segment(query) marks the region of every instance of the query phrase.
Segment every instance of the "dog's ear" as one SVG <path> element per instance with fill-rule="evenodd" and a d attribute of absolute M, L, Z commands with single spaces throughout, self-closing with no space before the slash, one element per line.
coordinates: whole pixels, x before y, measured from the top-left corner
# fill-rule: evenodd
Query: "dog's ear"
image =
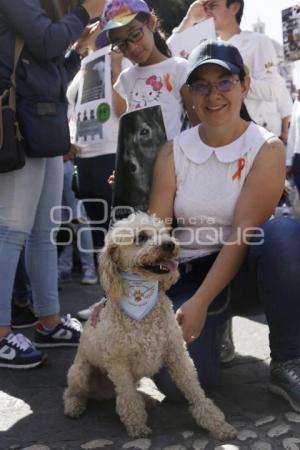
<path fill-rule="evenodd" d="M 101 283 L 101 285 L 105 292 L 109 300 L 118 301 L 124 294 L 123 284 L 122 283 L 116 262 L 118 259 L 118 247 L 115 243 L 111 244 L 107 243 L 103 250 L 99 256 L 99 272 Z"/>
<path fill-rule="evenodd" d="M 159 282 L 159 286 L 161 290 L 166 291 L 174 284 L 175 284 L 179 277 L 179 273 L 178 270 L 177 270 L 169 272 L 166 276 L 165 274 Z"/>

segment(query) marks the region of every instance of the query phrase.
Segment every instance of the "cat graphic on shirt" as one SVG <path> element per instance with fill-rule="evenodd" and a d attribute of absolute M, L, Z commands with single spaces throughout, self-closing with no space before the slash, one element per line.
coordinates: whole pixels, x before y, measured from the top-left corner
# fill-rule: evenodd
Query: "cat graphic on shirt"
<path fill-rule="evenodd" d="M 131 108 L 136 109 L 156 105 L 159 101 L 163 86 L 163 82 L 160 76 L 153 75 L 147 78 L 137 78 L 134 85 L 131 98 L 132 102 Z"/>

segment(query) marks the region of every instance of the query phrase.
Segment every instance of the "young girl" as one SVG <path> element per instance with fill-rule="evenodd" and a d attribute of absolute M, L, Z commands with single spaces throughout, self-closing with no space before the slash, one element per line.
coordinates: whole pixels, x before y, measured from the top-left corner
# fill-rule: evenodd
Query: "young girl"
<path fill-rule="evenodd" d="M 118 58 L 112 58 L 112 70 L 115 81 L 114 88 L 119 95 L 114 95 L 114 108 L 118 115 L 131 110 L 157 105 L 161 105 L 167 137 L 171 139 L 181 131 L 185 109 L 192 124 L 198 123 L 198 119 L 193 112 L 189 91 L 185 83 L 187 70 L 186 60 L 176 57 L 172 57 L 166 43 L 158 31 L 158 21 L 156 16 L 151 13 L 147 4 L 142 0 L 112 0 L 107 3 L 103 13 L 102 21 L 103 31 L 99 37 L 98 42 L 99 47 L 106 40 L 112 44 L 112 51 L 116 54 L 123 54 L 135 65 L 121 72 Z"/>

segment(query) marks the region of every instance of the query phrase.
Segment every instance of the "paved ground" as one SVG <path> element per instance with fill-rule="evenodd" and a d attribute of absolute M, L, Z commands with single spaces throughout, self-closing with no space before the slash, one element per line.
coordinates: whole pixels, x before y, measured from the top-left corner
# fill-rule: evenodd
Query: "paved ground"
<path fill-rule="evenodd" d="M 223 409 L 231 423 L 235 424 L 239 430 L 239 436 L 235 441 L 223 443 L 212 440 L 207 433 L 197 427 L 184 404 L 173 404 L 163 401 L 149 413 L 149 423 L 153 430 L 152 438 L 133 441 L 128 437 L 114 410 L 114 402 L 98 403 L 92 401 L 85 415 L 76 422 L 63 416 L 62 394 L 66 383 L 66 372 L 73 359 L 75 351 L 66 349 L 53 349 L 48 352 L 48 360 L 45 366 L 29 371 L 18 371 L 4 370 L 0 371 L 0 449 L 53 450 L 71 450 L 105 448 L 115 450 L 127 449 L 174 450 L 208 450 L 215 449 L 233 450 L 242 449 L 261 450 L 278 449 L 295 450 L 300 449 L 300 416 L 292 413 L 287 403 L 267 392 L 268 364 L 267 328 L 261 315 L 247 319 L 238 317 L 234 318 L 234 336 L 238 355 L 233 366 L 223 370 L 221 381 L 213 396 L 217 404 Z M 102 296 L 98 286 L 84 287 L 77 283 L 72 283 L 65 286 L 61 294 L 62 311 L 74 313 Z M 162 401 L 162 395 L 146 380 L 145 389 Z M 30 329 L 26 335 L 31 336 Z"/>

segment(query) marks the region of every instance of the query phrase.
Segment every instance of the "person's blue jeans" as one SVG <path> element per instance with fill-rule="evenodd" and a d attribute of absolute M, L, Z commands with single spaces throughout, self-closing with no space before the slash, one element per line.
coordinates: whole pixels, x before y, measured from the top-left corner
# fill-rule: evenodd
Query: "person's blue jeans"
<path fill-rule="evenodd" d="M 26 164 L 22 169 L 8 173 L 0 174 L 0 326 L 8 326 L 11 321 L 11 303 L 14 280 L 21 251 L 26 240 L 26 268 L 31 283 L 33 302 L 35 313 L 39 318 L 59 313 L 59 307 L 57 273 L 57 251 L 55 243 L 55 229 L 60 225 L 51 221 L 51 212 L 53 207 L 58 207 L 61 203 L 63 176 L 63 164 L 61 156 L 53 158 L 26 158 Z M 59 223 L 59 217 L 57 213 L 55 218 Z"/>
<path fill-rule="evenodd" d="M 293 160 L 292 169 L 294 182 L 297 188 L 299 195 L 300 193 L 300 153 L 296 153 L 294 156 Z"/>
<path fill-rule="evenodd" d="M 12 299 L 12 304 L 22 305 L 26 306 L 28 303 L 28 301 L 32 301 L 32 295 L 30 283 L 27 275 L 25 263 L 25 248 L 22 249 L 17 267 L 14 283 Z"/>
<path fill-rule="evenodd" d="M 223 291 L 213 302 L 208 313 L 219 310 L 219 314 L 209 314 L 201 336 L 189 347 L 190 355 L 194 361 L 202 386 L 206 389 L 217 383 L 219 372 L 219 350 L 217 342 L 217 334 L 219 325 L 231 314 L 231 303 L 256 302 L 258 296 L 264 308 L 270 330 L 269 340 L 272 359 L 276 361 L 286 361 L 300 356 L 300 227 L 300 223 L 290 218 L 282 217 L 268 221 L 263 227 L 265 235 L 263 245 L 250 245 L 244 265 L 227 290 Z M 215 259 L 216 255 L 200 259 L 193 271 L 182 275 L 178 282 L 170 289 L 168 293 L 174 305 L 175 310 L 195 293 Z M 173 400 L 181 400 L 182 396 L 164 368 L 155 378 L 155 382 L 161 391 Z M 228 295 L 234 297 L 228 306 Z"/>
<path fill-rule="evenodd" d="M 83 271 L 91 270 L 95 270 L 94 253 L 92 234 L 89 226 L 86 212 L 83 203 L 78 201 L 72 189 L 72 182 L 74 170 L 73 162 L 67 160 L 64 164 L 64 178 L 62 202 L 63 207 L 67 207 L 69 209 L 62 209 L 62 216 L 63 222 L 73 222 L 76 229 L 78 247 L 80 260 Z M 59 272 L 71 273 L 73 264 L 73 247 L 71 243 L 63 246 L 62 250 L 59 256 Z"/>

